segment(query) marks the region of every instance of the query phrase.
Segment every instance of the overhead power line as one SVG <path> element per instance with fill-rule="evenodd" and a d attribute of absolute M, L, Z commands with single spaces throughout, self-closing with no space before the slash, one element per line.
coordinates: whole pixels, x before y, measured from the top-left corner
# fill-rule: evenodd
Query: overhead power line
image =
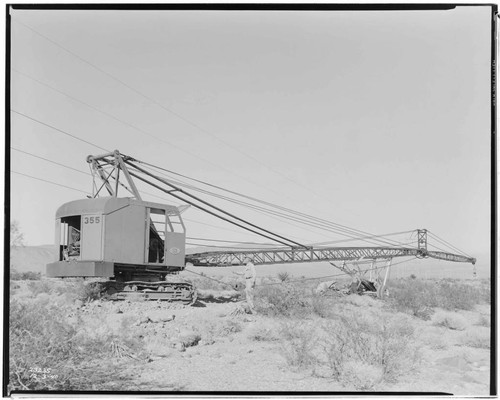
<path fill-rule="evenodd" d="M 163 104 L 133 87 L 121 79 L 110 73 L 79 55 L 57 42 L 42 34 L 30 26 L 20 21 L 16 18 L 13 18 L 12 20 L 28 29 L 79 60 L 89 66 L 103 74 L 109 78 L 120 84 L 136 94 L 151 102 L 170 114 L 174 116 L 203 133 L 208 135 L 226 146 L 259 164 L 290 182 L 300 187 L 305 189 L 319 197 L 326 199 L 322 196 L 316 193 L 302 184 L 292 179 L 280 172 L 276 170 L 259 160 L 243 151 L 239 148 L 234 146 L 182 115 L 163 105 Z"/>
<path fill-rule="evenodd" d="M 84 193 L 88 195 L 90 195 L 90 193 L 71 187 L 64 185 L 48 180 L 36 177 L 26 174 L 11 170 L 10 172 L 16 174 L 20 175 L 33 179 L 47 183 L 62 187 L 76 191 Z"/>
<path fill-rule="evenodd" d="M 25 73 L 13 68 L 14 72 L 58 93 L 93 110 L 114 120 L 128 127 L 133 129 L 142 134 L 144 134 L 168 145 L 180 151 L 197 159 L 202 160 L 208 164 L 214 166 L 256 186 L 263 188 L 268 191 L 281 195 L 283 195 L 267 186 L 262 185 L 261 183 L 252 181 L 230 169 L 224 167 L 211 161 L 211 160 L 182 148 L 173 143 L 168 141 L 161 137 L 155 135 L 135 125 L 123 120 L 108 112 L 102 110 L 69 94 L 62 91 Z"/>
<path fill-rule="evenodd" d="M 24 151 L 11 146 L 10 148 L 15 151 L 34 157 L 45 161 L 65 168 L 75 171 L 88 176 L 92 176 L 90 173 L 82 171 L 66 165 L 51 160 L 34 154 L 29 152 Z"/>
<path fill-rule="evenodd" d="M 24 117 L 25 118 L 33 121 L 39 124 L 43 125 L 61 133 L 68 136 L 73 138 L 74 139 L 90 145 L 107 152 L 110 152 L 110 150 L 104 148 L 96 144 L 80 138 L 68 132 L 51 125 L 32 117 L 28 115 L 18 111 L 11 108 L 10 111 Z"/>

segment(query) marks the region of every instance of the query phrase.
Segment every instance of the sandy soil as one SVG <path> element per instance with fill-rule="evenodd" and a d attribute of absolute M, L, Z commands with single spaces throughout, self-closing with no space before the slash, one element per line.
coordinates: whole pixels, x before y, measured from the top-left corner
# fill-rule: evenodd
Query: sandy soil
<path fill-rule="evenodd" d="M 33 299 L 27 282 L 18 282 L 11 296 L 36 302 L 47 296 L 66 310 L 69 323 L 77 324 L 91 336 L 112 332 L 141 341 L 145 347 L 140 354 L 126 347 L 121 355 L 112 354 L 108 361 L 119 367 L 119 379 L 138 390 L 151 391 L 283 391 L 347 391 L 356 389 L 343 386 L 335 380 L 316 376 L 310 369 L 300 370 L 288 365 L 282 350 L 282 340 L 278 333 L 283 320 L 262 315 L 235 314 L 241 304 L 227 297 L 200 298 L 194 306 L 185 306 L 163 302 L 127 301 L 96 301 L 84 304 L 79 301 L 68 303 L 68 294 L 41 293 Z M 489 336 L 490 305 L 479 305 L 472 311 L 453 312 L 438 310 L 428 322 L 412 317 L 411 322 L 417 330 L 416 340 L 420 351 L 420 361 L 415 370 L 401 377 L 398 382 L 381 384 L 372 390 L 381 391 L 442 392 L 457 395 L 489 395 L 490 363 Z M 351 309 L 376 315 L 383 306 L 381 301 L 375 300 L 369 302 L 352 299 Z M 310 319 L 312 324 L 321 321 L 317 316 Z"/>

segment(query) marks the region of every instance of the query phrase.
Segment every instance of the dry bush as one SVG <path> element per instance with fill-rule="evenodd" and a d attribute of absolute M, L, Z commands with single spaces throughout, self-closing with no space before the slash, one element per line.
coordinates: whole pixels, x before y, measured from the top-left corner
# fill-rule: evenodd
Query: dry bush
<path fill-rule="evenodd" d="M 484 279 L 480 281 L 478 291 L 479 289 L 480 294 L 480 298 L 484 304 L 491 304 L 491 279 Z"/>
<path fill-rule="evenodd" d="M 438 305 L 436 290 L 435 285 L 430 284 L 417 279 L 406 280 L 400 279 L 402 280 L 393 280 L 390 285 L 390 290 L 391 296 L 389 301 L 393 308 L 400 312 L 404 312 L 425 320 L 429 320 L 433 312 L 432 308 Z"/>
<path fill-rule="evenodd" d="M 70 323 L 65 309 L 50 302 L 50 297 L 45 293 L 41 293 L 36 300 L 24 303 L 14 300 L 10 301 L 9 330 L 9 379 L 8 388 L 9 392 L 16 390 L 95 390 L 109 387 L 109 382 L 120 380 L 120 373 L 113 367 L 105 364 L 109 361 L 110 351 L 110 336 L 98 338 L 95 332 L 93 337 L 88 336 L 89 330 L 84 334 L 80 333 L 80 328 L 87 326 L 78 320 L 74 325 Z M 48 297 L 43 301 L 38 301 L 41 296 Z"/>
<path fill-rule="evenodd" d="M 439 307 L 449 310 L 472 310 L 476 304 L 479 304 L 483 301 L 480 289 L 469 284 L 465 284 L 443 280 L 444 281 L 439 282 L 437 291 L 439 298 Z"/>
<path fill-rule="evenodd" d="M 10 279 L 14 281 L 23 280 L 29 280 L 31 281 L 36 280 L 40 280 L 41 278 L 41 273 L 39 272 L 28 271 L 26 272 L 19 272 L 15 269 L 11 269 L 10 275 Z"/>
<path fill-rule="evenodd" d="M 398 280 L 393 280 L 390 284 L 390 290 L 391 296 L 390 303 L 395 310 L 405 312 L 425 320 L 429 320 L 433 312 L 433 308 L 439 307 L 448 310 L 471 310 L 478 304 L 484 303 L 489 297 L 489 292 L 485 284 L 479 287 L 469 284 L 460 283 L 454 280 L 447 279 L 436 282 L 428 282 L 417 279 L 402 279 Z"/>
<path fill-rule="evenodd" d="M 31 293 L 32 297 L 36 297 L 40 294 L 42 293 L 51 294 L 54 292 L 54 286 L 51 281 L 45 280 L 42 280 L 38 281 L 31 281 L 28 283 L 28 287 Z"/>
<path fill-rule="evenodd" d="M 280 329 L 280 333 L 284 340 L 280 344 L 281 351 L 287 362 L 291 366 L 297 368 L 308 368 L 313 366 L 319 362 L 315 353 L 317 350 L 317 340 L 314 327 L 312 327 L 306 324 L 299 324 L 283 323 Z"/>
<path fill-rule="evenodd" d="M 461 340 L 462 343 L 467 346 L 476 348 L 489 349 L 491 341 L 490 340 L 490 331 L 488 328 L 476 327 L 466 331 Z"/>
<path fill-rule="evenodd" d="M 283 316 L 287 317 L 294 316 L 302 316 L 310 314 L 310 304 L 305 300 L 307 296 L 303 288 L 290 283 L 288 284 L 272 285 L 257 287 L 255 295 L 255 304 L 257 312 L 270 316 Z"/>
<path fill-rule="evenodd" d="M 462 331 L 466 329 L 468 322 L 462 315 L 453 312 L 445 311 L 438 311 L 434 316 L 432 320 L 435 326 L 442 326 L 449 329 Z"/>
<path fill-rule="evenodd" d="M 322 318 L 327 318 L 332 316 L 331 301 L 327 298 L 323 296 L 314 294 L 310 299 L 310 303 L 312 310 L 312 312 Z"/>
<path fill-rule="evenodd" d="M 291 278 L 289 272 L 284 271 L 286 272 L 280 272 L 277 274 L 277 278 L 282 282 L 286 282 L 290 280 Z"/>
<path fill-rule="evenodd" d="M 380 366 L 371 364 L 364 361 L 354 360 L 352 361 L 347 361 L 344 366 L 341 377 L 343 383 L 347 386 L 351 386 L 358 390 L 366 391 L 374 389 L 376 385 L 380 383 L 383 379 L 383 368 Z"/>
<path fill-rule="evenodd" d="M 322 376 L 334 378 L 346 386 L 353 386 L 357 389 L 370 389 L 382 381 L 392 382 L 411 371 L 419 360 L 417 348 L 414 342 L 414 329 L 407 317 L 390 317 L 386 315 L 375 317 L 358 313 L 346 313 L 332 320 L 325 320 L 319 324 L 308 324 L 304 322 L 300 324 L 289 322 L 283 324 L 281 332 L 282 340 L 281 351 L 290 366 L 297 368 L 305 368 L 312 369 L 315 374 L 321 372 Z M 363 367 L 357 373 L 353 373 L 354 366 Z M 368 378 L 363 382 L 363 370 Z"/>

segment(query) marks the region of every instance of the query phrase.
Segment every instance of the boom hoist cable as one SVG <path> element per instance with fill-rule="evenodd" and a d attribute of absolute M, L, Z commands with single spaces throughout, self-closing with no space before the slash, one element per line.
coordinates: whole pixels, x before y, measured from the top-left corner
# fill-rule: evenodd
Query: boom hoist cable
<path fill-rule="evenodd" d="M 154 175 L 133 163 L 133 159 L 127 156 L 121 155 L 118 151 L 95 157 L 89 156 L 87 161 L 93 165 L 94 169 L 98 172 L 102 179 L 108 180 L 111 175 L 106 178 L 102 172 L 102 168 L 98 161 L 103 161 L 106 165 L 116 161 L 107 160 L 111 155 L 117 159 L 120 166 L 126 176 L 131 176 L 152 186 L 159 190 L 187 203 L 216 217 L 246 230 L 289 247 L 307 248 L 307 246 L 265 229 L 224 210 L 200 198 L 189 193 L 160 177 Z M 167 189 L 141 176 L 125 166 L 130 167 L 149 176 L 170 187 L 172 189 Z M 137 192 L 136 196 L 138 196 L 138 192 L 135 188 L 133 192 Z M 211 208 L 216 211 L 210 210 L 207 206 Z M 191 198 L 187 199 L 181 195 Z M 128 183 L 132 184 L 131 179 Z"/>
<path fill-rule="evenodd" d="M 150 164 L 136 159 L 135 161 L 148 166 L 185 178 L 234 195 L 241 197 L 272 207 L 299 217 L 307 218 L 309 222 L 315 221 L 319 226 L 330 227 L 333 229 L 337 229 L 337 233 L 354 239 L 357 235 L 360 240 L 362 236 L 369 236 L 373 238 L 377 238 L 385 235 L 375 235 L 339 224 L 310 215 L 268 202 L 246 195 L 217 186 L 197 179 L 191 178 L 185 175 Z M 393 240 L 387 239 L 389 242 L 382 240 L 378 240 L 384 244 L 397 245 L 401 245 L 402 243 Z M 205 192 L 208 193 L 214 194 L 211 192 Z"/>
<path fill-rule="evenodd" d="M 266 211 L 271 213 L 274 215 L 278 215 L 290 220 L 296 221 L 306 225 L 314 227 L 318 229 L 325 230 L 338 233 L 338 231 L 333 230 L 330 228 L 326 228 L 318 224 L 315 224 L 301 218 L 297 218 L 291 217 L 285 214 L 266 209 L 261 207 L 252 205 L 248 203 L 239 201 L 234 201 L 226 197 L 222 196 L 225 199 L 248 207 L 255 208 L 261 211 Z M 142 163 L 142 162 L 125 156 L 125 163 L 131 167 L 136 169 L 143 174 L 154 178 L 166 184 L 179 190 L 178 186 L 182 186 L 182 183 L 169 181 L 161 178 L 143 168 L 138 167 L 135 163 Z M 342 232 L 341 234 L 349 237 L 354 240 L 361 240 L 369 242 L 365 237 L 356 237 Z M 379 239 L 377 239 L 381 242 L 388 245 L 401 244 L 395 241 L 389 242 Z M 149 181 L 131 172 L 130 172 L 135 177 L 147 183 L 151 184 Z M 191 195 L 184 190 L 183 193 L 195 198 L 200 201 L 204 201 L 198 197 Z M 221 197 L 210 192 L 200 190 L 204 193 L 214 195 L 217 197 Z M 371 235 L 370 238 L 377 238 L 381 235 Z M 185 185 L 194 190 L 198 189 L 190 185 Z M 224 211 L 217 207 L 218 211 L 224 212 Z M 301 244 L 300 247 L 308 247 Z M 300 243 L 296 242 L 293 242 L 294 245 Z M 171 194 L 170 190 L 167 194 Z M 211 205 L 210 206 L 217 208 L 215 206 Z M 205 204 L 209 204 L 206 201 Z"/>

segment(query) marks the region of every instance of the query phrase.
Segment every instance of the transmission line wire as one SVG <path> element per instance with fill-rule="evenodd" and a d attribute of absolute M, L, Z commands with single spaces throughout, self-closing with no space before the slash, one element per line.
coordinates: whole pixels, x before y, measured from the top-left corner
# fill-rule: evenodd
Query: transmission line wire
<path fill-rule="evenodd" d="M 212 133 L 178 113 L 164 106 L 164 105 L 134 88 L 122 80 L 118 78 L 73 52 L 27 25 L 14 18 L 13 21 L 29 29 L 41 37 L 75 57 L 81 61 L 107 76 L 117 82 L 156 105 L 162 109 L 173 115 L 199 131 L 206 134 L 229 147 L 233 150 L 239 153 L 279 175 L 289 181 L 308 190 L 312 193 L 319 197 L 323 197 L 315 193 L 303 185 L 291 179 L 280 172 L 275 170 L 259 160 L 242 151 L 242 150 L 228 143 Z"/>
<path fill-rule="evenodd" d="M 254 185 L 258 186 L 276 194 L 284 195 L 268 187 L 250 180 L 238 174 L 233 170 L 228 169 L 220 165 L 214 163 L 208 159 L 183 149 L 176 145 L 166 140 L 140 128 L 115 116 L 94 106 L 64 92 L 25 73 L 14 68 L 13 70 L 17 73 L 36 82 L 41 85 L 46 87 L 83 105 L 131 128 L 158 140 L 176 149 L 197 159 L 201 159 L 207 163 L 228 172 L 233 175 Z"/>
<path fill-rule="evenodd" d="M 111 152 L 108 150 L 94 143 L 87 141 L 76 136 L 68 132 L 41 121 L 11 108 L 10 111 L 22 116 L 28 119 L 50 128 L 63 134 L 73 138 L 74 139 L 85 143 L 100 149 L 107 152 Z"/>
<path fill-rule="evenodd" d="M 66 165 L 59 163 L 43 157 L 36 155 L 32 153 L 21 150 L 11 146 L 10 148 L 18 152 L 26 154 L 31 156 L 45 161 L 65 168 L 75 171 L 88 176 L 92 176 L 92 174 L 82 171 Z"/>
<path fill-rule="evenodd" d="M 48 183 L 62 187 L 76 191 L 84 193 L 88 195 L 90 195 L 90 193 L 71 187 L 64 185 L 51 181 L 36 177 L 26 174 L 11 170 L 10 172 L 27 177 L 33 179 L 44 182 Z"/>

